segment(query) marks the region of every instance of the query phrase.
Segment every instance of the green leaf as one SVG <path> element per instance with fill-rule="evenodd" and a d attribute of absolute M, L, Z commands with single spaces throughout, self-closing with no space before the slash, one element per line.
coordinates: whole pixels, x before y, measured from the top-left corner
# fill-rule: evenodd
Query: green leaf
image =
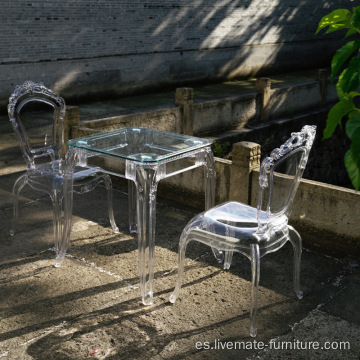
<path fill-rule="evenodd" d="M 350 81 L 348 88 L 348 91 L 352 92 L 359 88 L 360 83 L 359 82 L 359 72 L 358 72 L 354 74 L 354 75 Z"/>
<path fill-rule="evenodd" d="M 345 155 L 344 160 L 345 166 L 349 177 L 356 191 L 358 191 L 360 186 L 360 166 L 353 160 L 352 153 L 349 149 Z"/>
<path fill-rule="evenodd" d="M 337 9 L 322 18 L 319 23 L 318 27 L 315 34 L 316 34 L 322 29 L 328 26 L 329 26 L 346 21 L 350 20 L 350 19 L 352 15 L 350 11 L 346 9 Z"/>
<path fill-rule="evenodd" d="M 355 139 L 353 140 L 353 134 L 357 131 L 356 130 L 360 128 L 360 111 L 359 109 L 355 109 L 349 113 L 349 120 L 347 121 L 345 129 L 346 129 L 346 133 L 351 140 L 353 141 L 360 141 L 360 139 Z"/>
<path fill-rule="evenodd" d="M 352 134 L 351 141 L 352 139 L 352 142 L 350 148 L 351 153 L 352 151 L 352 156 L 356 163 L 360 165 L 360 128 L 357 128 Z"/>
<path fill-rule="evenodd" d="M 358 30 L 360 29 L 360 6 L 358 6 L 353 9 L 353 14 L 351 19 L 351 23 L 352 27 L 353 27 Z"/>
<path fill-rule="evenodd" d="M 348 93 L 346 98 L 348 100 L 353 101 L 355 97 L 360 97 L 360 93 L 355 91 L 352 91 Z"/>
<path fill-rule="evenodd" d="M 334 24 L 329 25 L 329 27 L 325 34 L 329 34 L 336 31 L 347 28 L 349 28 L 348 22 L 346 21 L 347 22 L 343 21 L 345 22 L 341 22 Z"/>
<path fill-rule="evenodd" d="M 346 100 L 347 99 L 347 95 L 344 90 L 344 85 L 343 87 L 344 80 L 343 82 L 344 73 L 346 73 L 346 68 L 340 75 L 336 84 L 336 91 L 340 101 L 342 100 Z"/>
<path fill-rule="evenodd" d="M 333 82 L 334 79 L 336 75 L 345 62 L 354 52 L 360 48 L 360 40 L 354 40 L 356 41 L 351 41 L 346 44 L 336 51 L 335 54 L 332 59 L 331 64 L 331 81 Z"/>
<path fill-rule="evenodd" d="M 358 30 L 353 28 L 350 28 L 346 34 L 345 37 L 346 38 L 358 32 Z"/>
<path fill-rule="evenodd" d="M 347 68 L 342 72 L 338 80 L 337 85 L 337 90 L 340 98 L 340 94 L 349 92 L 350 91 L 349 87 L 351 82 L 354 77 L 355 74 L 359 72 L 360 66 L 360 57 L 356 56 L 351 59 L 349 63 Z"/>
<path fill-rule="evenodd" d="M 336 128 L 340 123 L 343 117 L 349 113 L 349 112 L 355 108 L 355 106 L 351 100 L 348 100 L 344 99 L 335 104 L 330 110 L 327 117 L 326 126 L 323 133 L 323 140 L 331 137 Z"/>
<path fill-rule="evenodd" d="M 360 127 L 353 134 L 354 142 L 353 140 L 350 148 L 345 155 L 344 160 L 345 166 L 347 170 L 350 179 L 355 189 L 358 191 L 360 186 Z"/>
<path fill-rule="evenodd" d="M 346 69 L 345 69 L 343 73 L 340 75 L 339 80 L 336 85 L 336 90 L 340 101 L 345 101 L 349 100 L 353 101 L 354 98 L 360 96 L 360 93 L 356 92 L 356 91 L 359 87 L 360 83 L 359 82 L 359 74 L 358 72 L 354 73 L 347 87 L 346 92 L 343 89 L 343 82 L 341 81 L 343 74 L 344 73 Z"/>
<path fill-rule="evenodd" d="M 336 90 L 338 97 L 340 101 L 346 100 L 346 94 L 343 92 L 342 87 L 341 87 L 339 82 L 337 82 L 336 86 Z"/>

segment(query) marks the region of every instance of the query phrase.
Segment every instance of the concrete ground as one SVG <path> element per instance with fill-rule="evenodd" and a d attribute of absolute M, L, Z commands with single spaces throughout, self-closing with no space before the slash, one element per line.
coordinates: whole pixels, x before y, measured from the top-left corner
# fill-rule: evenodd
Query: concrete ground
<path fill-rule="evenodd" d="M 74 222 L 68 254 L 61 268 L 53 268 L 52 208 L 50 198 L 25 186 L 21 194 L 19 228 L 14 238 L 9 236 L 10 221 L 12 216 L 11 191 L 13 183 L 25 168 L 16 140 L 9 126 L 3 122 L 0 135 L 0 359 L 75 359 L 275 359 L 360 359 L 360 317 L 357 304 L 360 297 L 360 274 L 359 259 L 330 257 L 319 250 L 303 249 L 301 276 L 304 298 L 298 301 L 292 289 L 292 249 L 290 244 L 262 259 L 259 295 L 258 336 L 253 340 L 249 335 L 250 263 L 244 256 L 235 255 L 231 269 L 226 271 L 215 261 L 210 249 L 194 242 L 188 246 L 184 284 L 177 303 L 171 305 L 168 299 L 174 287 L 176 278 L 178 240 L 184 225 L 200 210 L 158 198 L 155 261 L 155 284 L 154 305 L 146 307 L 141 304 L 138 275 L 137 240 L 128 233 L 126 185 L 115 183 L 114 198 L 115 218 L 120 229 L 120 234 L 113 234 L 107 217 L 105 189 L 100 187 L 88 194 L 74 196 Z"/>

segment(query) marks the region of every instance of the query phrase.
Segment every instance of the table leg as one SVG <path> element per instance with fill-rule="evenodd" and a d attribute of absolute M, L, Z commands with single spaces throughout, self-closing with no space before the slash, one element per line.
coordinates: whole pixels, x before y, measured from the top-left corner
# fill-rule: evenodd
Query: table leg
<path fill-rule="evenodd" d="M 137 225 L 137 197 L 136 193 L 137 193 L 135 182 L 131 180 L 128 180 L 128 204 L 129 224 L 129 230 L 131 234 L 136 233 L 138 232 Z"/>
<path fill-rule="evenodd" d="M 215 197 L 216 177 L 216 171 L 214 157 L 212 152 L 211 149 L 206 149 L 205 156 L 205 209 L 207 210 L 211 208 L 215 205 Z"/>
<path fill-rule="evenodd" d="M 142 301 L 144 305 L 151 305 L 153 302 L 153 290 L 154 268 L 153 259 L 154 261 L 155 234 L 156 212 L 156 194 L 158 181 L 157 178 L 157 167 L 148 167 L 138 166 L 136 170 L 137 208 L 138 238 L 139 272 Z M 148 262 L 146 254 L 148 251 Z"/>
<path fill-rule="evenodd" d="M 73 197 L 73 186 L 74 176 L 73 176 L 76 163 L 76 153 L 73 148 L 70 147 L 67 153 L 65 163 L 64 176 L 63 180 L 64 208 L 64 221 L 62 227 L 62 235 L 59 246 L 59 250 L 54 260 L 55 267 L 59 267 L 63 261 L 67 250 L 70 238 L 71 233 L 72 221 Z"/>

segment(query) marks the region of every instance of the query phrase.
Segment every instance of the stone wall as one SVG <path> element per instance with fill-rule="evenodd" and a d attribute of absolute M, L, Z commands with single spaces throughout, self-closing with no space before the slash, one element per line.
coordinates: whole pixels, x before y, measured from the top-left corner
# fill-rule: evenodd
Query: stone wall
<path fill-rule="evenodd" d="M 288 1 L 272 0 L 238 0 L 232 1 L 198 0 L 163 1 L 147 0 L 128 1 L 120 0 L 47 0 L 3 0 L 1 4 L 0 23 L 0 105 L 4 106 L 15 85 L 27 79 L 41 81 L 67 98 L 89 98 L 93 96 L 115 96 L 153 89 L 158 86 L 175 85 L 203 80 L 210 81 L 238 76 L 249 76 L 259 71 L 292 70 L 296 68 L 322 66 L 338 46 L 331 38 L 336 35 L 314 36 L 318 21 L 325 14 L 336 8 L 353 6 L 348 0 Z"/>

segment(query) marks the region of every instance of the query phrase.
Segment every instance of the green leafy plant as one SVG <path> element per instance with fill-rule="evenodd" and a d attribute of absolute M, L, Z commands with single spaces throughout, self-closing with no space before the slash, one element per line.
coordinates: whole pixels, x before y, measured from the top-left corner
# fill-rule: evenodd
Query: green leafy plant
<path fill-rule="evenodd" d="M 349 41 L 335 52 L 331 62 L 331 81 L 333 82 L 338 74 L 336 86 L 337 93 L 339 100 L 329 111 L 323 135 L 323 139 L 327 139 L 331 137 L 338 125 L 342 127 L 342 122 L 345 121 L 345 130 L 347 135 L 351 140 L 350 148 L 345 155 L 344 162 L 350 179 L 355 189 L 359 191 L 360 183 L 360 111 L 359 104 L 360 94 L 359 90 L 360 82 L 360 40 L 355 37 L 360 35 L 360 5 L 351 10 L 345 9 L 338 9 L 325 16 L 320 20 L 316 33 L 327 27 L 326 34 L 341 30 L 347 30 L 345 38 L 354 35 L 353 40 Z"/>
<path fill-rule="evenodd" d="M 224 158 L 231 150 L 231 143 L 229 142 L 219 143 L 215 142 L 213 143 L 213 147 L 212 149 L 215 157 Z"/>

